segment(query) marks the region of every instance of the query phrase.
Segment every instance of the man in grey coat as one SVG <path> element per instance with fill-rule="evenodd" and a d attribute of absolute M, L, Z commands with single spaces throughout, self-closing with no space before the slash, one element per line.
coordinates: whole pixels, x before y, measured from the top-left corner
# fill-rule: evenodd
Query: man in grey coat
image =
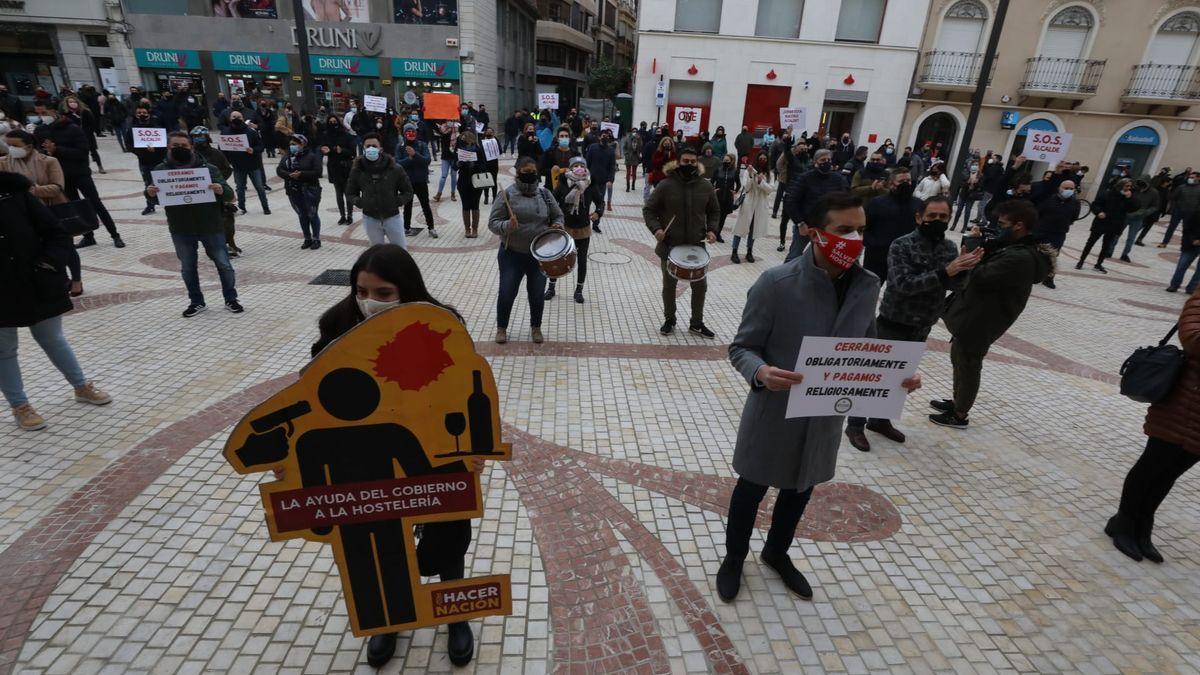
<path fill-rule="evenodd" d="M 812 599 L 812 588 L 786 554 L 815 485 L 833 479 L 843 423 L 841 416 L 786 419 L 789 389 L 803 381 L 802 375 L 792 371 L 806 336 L 875 337 L 875 307 L 880 292 L 880 280 L 858 264 L 865 218 L 861 199 L 841 191 L 824 195 L 817 201 L 800 233 L 812 243 L 798 258 L 764 272 L 749 292 L 740 328 L 729 349 L 732 364 L 751 385 L 740 424 L 732 467 L 740 477 L 731 497 L 726 536 L 726 556 L 717 574 L 716 585 L 720 598 L 728 603 L 736 597 L 760 502 L 770 486 L 780 490 L 761 560 L 779 574 L 787 588 L 804 599 Z M 919 374 L 903 383 L 908 392 L 921 386 Z"/>

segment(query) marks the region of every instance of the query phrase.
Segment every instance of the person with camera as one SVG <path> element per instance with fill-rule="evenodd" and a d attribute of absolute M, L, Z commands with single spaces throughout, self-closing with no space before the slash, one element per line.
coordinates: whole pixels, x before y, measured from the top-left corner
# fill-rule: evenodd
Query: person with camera
<path fill-rule="evenodd" d="M 813 588 L 787 554 L 815 486 L 834 478 L 843 419 L 839 416 L 786 418 L 791 387 L 805 382 L 802 375 L 792 371 L 806 336 L 875 337 L 875 309 L 880 287 L 879 278 L 857 265 L 866 221 L 861 199 L 844 192 L 827 194 L 817 201 L 801 234 L 811 243 L 797 259 L 765 271 L 750 289 L 736 337 L 729 346 L 730 362 L 750 386 L 742 416 L 733 457 L 733 470 L 739 476 L 729 502 L 724 558 L 714 580 L 719 598 L 731 603 L 739 593 L 743 568 L 763 498 L 771 486 L 779 490 L 761 557 L 763 564 L 776 572 L 788 590 L 805 600 L 813 599 Z M 920 374 L 902 382 L 909 393 L 922 386 Z"/>
<path fill-rule="evenodd" d="M 952 336 L 951 359 L 953 370 L 953 398 L 930 401 L 930 406 L 939 412 L 929 416 L 930 422 L 951 428 L 966 429 L 969 423 L 969 415 L 979 391 L 983 362 L 992 344 L 1007 332 L 1024 310 L 1033 286 L 1044 280 L 1052 268 L 1053 261 L 1033 235 L 1038 223 L 1038 214 L 1032 203 L 1021 198 L 1000 203 L 995 212 L 999 223 L 999 234 L 983 242 L 984 256 L 968 274 L 961 292 L 956 293 L 945 312 L 944 321 Z"/>
<path fill-rule="evenodd" d="M 5 289 L 0 295 L 0 388 L 19 427 L 30 432 L 47 427 L 45 419 L 32 407 L 24 389 L 18 358 L 18 328 L 28 328 L 32 336 L 49 359 L 73 387 L 76 401 L 99 405 L 111 403 L 111 397 L 97 388 L 85 375 L 63 332 L 62 316 L 74 308 L 68 296 L 65 269 L 74 251 L 70 237 L 53 214 L 33 190 L 34 184 L 22 174 L 0 171 L 0 207 L 5 215 L 0 237 L 0 288 Z"/>
<path fill-rule="evenodd" d="M 968 272 L 977 266 L 983 255 L 983 250 L 961 251 L 945 236 L 951 213 L 950 199 L 944 196 L 935 196 L 920 203 L 909 219 L 915 219 L 915 228 L 891 242 L 887 255 L 886 284 L 876 321 L 876 337 L 882 339 L 918 342 L 925 342 L 932 328 L 941 316 L 947 292 L 960 289 Z M 870 430 L 898 443 L 904 443 L 907 437 L 894 426 L 890 420 L 850 417 L 847 421 L 846 435 L 852 446 L 863 452 L 869 452 L 871 447 L 863 429 Z M 910 171 L 894 170 L 893 177 L 906 182 L 912 181 Z M 868 212 L 868 235 L 870 231 L 870 216 Z"/>
<path fill-rule="evenodd" d="M 1185 304 L 1178 320 L 1178 335 L 1185 359 L 1170 390 L 1164 398 L 1151 404 L 1147 412 L 1143 429 L 1148 438 L 1144 452 L 1125 477 L 1117 513 L 1108 521 L 1104 530 L 1119 551 L 1136 561 L 1147 559 L 1161 564 L 1164 560 L 1151 538 L 1157 510 L 1169 493 L 1177 480 L 1200 460 L 1200 289 L 1194 289 L 1192 295 Z"/>

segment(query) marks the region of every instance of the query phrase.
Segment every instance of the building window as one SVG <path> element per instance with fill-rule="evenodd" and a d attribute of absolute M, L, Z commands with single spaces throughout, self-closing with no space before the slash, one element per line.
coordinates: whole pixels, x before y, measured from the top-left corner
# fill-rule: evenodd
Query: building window
<path fill-rule="evenodd" d="M 937 51 L 961 54 L 973 54 L 981 52 L 984 30 L 988 15 L 986 8 L 977 0 L 958 0 L 946 13 L 941 24 L 936 44 Z"/>
<path fill-rule="evenodd" d="M 800 24 L 804 6 L 803 0 L 759 0 L 755 35 L 762 37 L 770 37 L 795 39 L 799 37 Z"/>
<path fill-rule="evenodd" d="M 109 43 L 107 35 L 99 34 L 84 34 L 85 44 L 90 47 L 105 48 L 109 47 Z"/>
<path fill-rule="evenodd" d="M 842 0 L 841 9 L 836 32 L 836 40 L 841 41 L 877 43 L 879 39 L 886 6 L 886 0 Z"/>
<path fill-rule="evenodd" d="M 610 28 L 616 28 L 616 20 L 617 10 L 615 5 L 611 3 L 606 3 L 604 11 L 604 25 Z"/>
<path fill-rule="evenodd" d="M 677 0 L 675 26 L 675 31 L 718 33 L 720 29 L 720 24 L 722 5 L 722 0 Z"/>
<path fill-rule="evenodd" d="M 188 0 L 124 0 L 124 7 L 126 12 L 132 14 L 183 15 L 187 15 Z"/>

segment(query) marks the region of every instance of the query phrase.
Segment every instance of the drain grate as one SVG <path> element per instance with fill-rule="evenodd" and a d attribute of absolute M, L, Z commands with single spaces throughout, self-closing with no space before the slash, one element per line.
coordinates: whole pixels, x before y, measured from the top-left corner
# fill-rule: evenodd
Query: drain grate
<path fill-rule="evenodd" d="M 350 286 L 350 270 L 346 269 L 327 269 L 308 283 L 311 285 Z"/>

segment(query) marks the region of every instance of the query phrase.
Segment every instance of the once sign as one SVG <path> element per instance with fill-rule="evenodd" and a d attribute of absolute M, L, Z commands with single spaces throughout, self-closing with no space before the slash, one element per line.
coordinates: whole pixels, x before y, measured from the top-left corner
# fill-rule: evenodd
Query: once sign
<path fill-rule="evenodd" d="M 926 347 L 925 343 L 859 338 L 821 337 L 804 337 L 795 371 L 804 376 L 804 382 L 791 388 L 786 414 L 786 418 L 846 415 L 884 419 L 900 418 L 906 394 L 901 383 L 915 373 Z"/>
<path fill-rule="evenodd" d="M 271 540 L 303 539 L 330 545 L 337 564 L 353 633 L 359 637 L 512 612 L 512 594 L 507 574 L 423 584 L 420 576 L 436 573 L 424 568 L 432 524 L 483 517 L 483 502 L 479 474 L 471 471 L 472 459 L 510 460 L 512 448 L 501 439 L 498 393 L 488 362 L 478 354 L 466 328 L 450 311 L 428 304 L 411 302 L 370 317 L 324 349 L 301 372 L 298 380 L 256 407 L 234 428 L 224 448 L 225 459 L 241 474 L 280 470 L 280 479 L 259 486 Z M 414 526 L 429 522 L 420 544 L 415 541 Z"/>
<path fill-rule="evenodd" d="M 1064 132 L 1031 130 L 1027 135 L 1025 146 L 1022 153 L 1028 159 L 1039 162 L 1046 162 L 1053 165 L 1065 160 L 1071 144 L 1072 134 Z"/>

